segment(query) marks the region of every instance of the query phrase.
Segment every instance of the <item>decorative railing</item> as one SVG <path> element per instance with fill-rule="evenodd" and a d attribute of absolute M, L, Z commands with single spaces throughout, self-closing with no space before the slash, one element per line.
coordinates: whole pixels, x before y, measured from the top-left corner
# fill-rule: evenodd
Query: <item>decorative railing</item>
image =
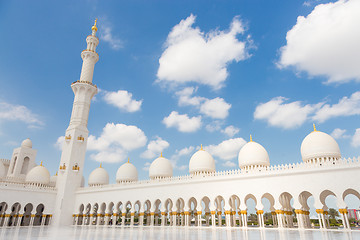
<path fill-rule="evenodd" d="M 88 187 L 82 188 L 78 191 L 85 191 L 93 189 L 110 188 L 114 188 L 122 186 L 129 186 L 139 185 L 159 183 L 167 183 L 183 181 L 206 179 L 208 180 L 221 177 L 238 177 L 250 175 L 252 176 L 256 175 L 261 176 L 261 175 L 280 174 L 297 171 L 317 171 L 323 169 L 327 169 L 350 168 L 356 166 L 360 166 L 360 157 L 346 158 L 339 159 L 334 161 L 329 159 L 318 159 L 318 162 L 312 162 L 304 163 L 306 162 L 288 164 L 284 164 L 265 167 L 252 168 L 244 170 L 240 169 L 232 170 L 220 171 L 211 173 L 195 175 L 191 175 L 177 176 L 167 178 L 155 179 L 150 180 L 150 179 L 131 182 L 125 182 L 106 185 L 99 185 Z"/>
<path fill-rule="evenodd" d="M 55 187 L 47 186 L 36 184 L 21 183 L 17 182 L 5 181 L 0 181 L 0 188 L 6 187 L 9 188 L 17 188 L 34 190 L 38 190 L 50 192 L 56 192 L 56 188 Z"/>
<path fill-rule="evenodd" d="M 10 164 L 10 160 L 8 159 L 0 159 L 0 162 L 3 162 L 5 164 Z"/>
<path fill-rule="evenodd" d="M 72 85 L 78 83 L 83 83 L 88 84 L 95 87 L 96 89 L 97 87 L 97 86 L 91 82 L 85 81 L 81 81 L 79 80 L 74 82 L 70 85 Z"/>

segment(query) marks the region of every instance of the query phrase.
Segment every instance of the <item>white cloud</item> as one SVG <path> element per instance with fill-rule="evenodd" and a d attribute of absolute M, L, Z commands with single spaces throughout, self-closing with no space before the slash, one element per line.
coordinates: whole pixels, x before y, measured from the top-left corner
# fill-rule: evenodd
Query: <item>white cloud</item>
<path fill-rule="evenodd" d="M 149 170 L 151 163 L 149 162 L 145 162 L 144 167 L 143 166 L 142 170 L 146 171 L 150 171 Z"/>
<path fill-rule="evenodd" d="M 116 92 L 105 92 L 104 99 L 107 103 L 112 105 L 122 110 L 124 110 L 128 112 L 135 112 L 140 110 L 143 100 L 135 100 L 132 98 L 132 94 L 127 91 L 123 90 L 119 90 Z"/>
<path fill-rule="evenodd" d="M 193 152 L 195 148 L 192 146 L 188 147 L 186 147 L 179 150 L 176 150 L 174 155 L 171 156 L 170 160 L 173 166 L 173 169 L 180 170 L 184 170 L 188 169 L 188 163 L 190 158 L 187 158 L 185 162 L 187 164 L 183 164 L 179 165 L 178 163 L 181 158 L 181 157 L 188 156 Z"/>
<path fill-rule="evenodd" d="M 225 102 L 225 100 L 221 98 L 218 97 L 210 100 L 209 99 L 204 102 L 201 106 L 200 108 L 200 112 L 212 118 L 219 119 L 224 119 L 228 116 L 229 112 L 230 107 L 231 109 L 231 104 Z"/>
<path fill-rule="evenodd" d="M 204 115 L 215 119 L 224 119 L 228 116 L 229 112 L 230 107 L 231 109 L 231 104 L 227 103 L 223 98 L 219 98 L 219 97 L 213 99 L 209 99 L 204 97 L 197 96 L 193 96 L 194 92 L 195 94 L 197 90 L 197 88 L 191 87 L 187 87 L 182 90 L 175 93 L 179 98 L 179 103 L 178 101 L 179 106 L 194 106 L 199 109 L 199 112 Z"/>
<path fill-rule="evenodd" d="M 227 161 L 221 165 L 223 165 L 223 166 L 227 167 L 231 167 L 232 168 L 237 166 L 237 164 L 231 161 Z"/>
<path fill-rule="evenodd" d="M 137 149 L 146 145 L 147 138 L 142 130 L 135 126 L 130 125 L 109 123 L 104 127 L 100 136 L 98 137 L 91 135 L 88 138 L 87 146 L 87 150 L 97 152 L 91 154 L 90 157 L 92 159 L 99 162 L 120 162 L 126 159 L 127 152 Z M 58 146 L 63 140 L 58 139 L 57 144 Z"/>
<path fill-rule="evenodd" d="M 117 37 L 112 34 L 112 27 L 110 23 L 105 20 L 101 23 L 101 27 L 99 27 L 99 36 L 102 42 L 103 41 L 109 43 L 110 47 L 115 50 L 120 50 L 118 49 L 123 48 L 123 43 L 121 39 Z"/>
<path fill-rule="evenodd" d="M 353 134 L 352 140 L 351 142 L 352 146 L 356 147 L 360 147 L 360 128 L 356 129 L 354 136 Z"/>
<path fill-rule="evenodd" d="M 193 14 L 188 17 L 172 28 L 165 43 L 166 48 L 159 60 L 159 68 L 157 74 L 158 79 L 157 82 L 163 82 L 177 85 L 189 82 L 194 82 L 210 86 L 214 89 L 219 89 L 223 86 L 228 74 L 227 65 L 233 61 L 237 62 L 245 59 L 249 56 L 246 49 L 246 43 L 238 40 L 237 36 L 244 33 L 244 27 L 238 17 L 235 16 L 228 31 L 213 30 L 206 34 L 197 27 L 193 27 L 196 18 Z"/>
<path fill-rule="evenodd" d="M 168 148 L 170 144 L 165 140 L 164 140 L 160 137 L 157 136 L 155 140 L 150 141 L 147 147 L 147 150 L 141 154 L 141 157 L 144 158 L 151 159 L 155 157 L 161 153 L 164 149 Z"/>
<path fill-rule="evenodd" d="M 205 129 L 209 132 L 220 131 L 223 124 L 224 124 L 223 121 L 222 121 L 217 120 L 213 121 L 210 123 L 206 125 Z"/>
<path fill-rule="evenodd" d="M 284 103 L 287 99 L 283 97 L 276 97 L 268 102 L 259 104 L 256 108 L 254 114 L 254 118 L 267 121 L 271 126 L 280 127 L 286 129 L 296 128 L 300 126 L 308 119 L 310 114 L 321 107 L 322 103 L 314 105 L 309 105 L 311 104 L 304 105 L 299 101 L 288 103 Z"/>
<path fill-rule="evenodd" d="M 296 25 L 287 33 L 286 39 L 287 44 L 280 49 L 281 55 L 279 62 L 279 68 L 293 66 L 299 71 L 305 71 L 311 76 L 326 76 L 329 82 L 343 83 L 354 79 L 360 82 L 360 70 L 359 66 L 360 58 L 360 30 L 360 1 L 356 0 L 340 0 L 334 3 L 321 4 L 315 7 L 313 11 L 307 16 L 298 16 Z"/>
<path fill-rule="evenodd" d="M 201 128 L 202 123 L 201 120 L 201 116 L 193 117 L 189 118 L 187 114 L 182 115 L 175 111 L 172 111 L 169 116 L 164 118 L 162 122 L 165 124 L 167 128 L 174 127 L 178 129 L 178 131 L 183 132 L 194 132 Z"/>
<path fill-rule="evenodd" d="M 332 133 L 330 135 L 334 138 L 336 139 L 347 138 L 350 136 L 346 135 L 345 136 L 346 130 L 344 129 L 343 129 L 338 128 L 334 129 Z"/>
<path fill-rule="evenodd" d="M 333 105 L 325 104 L 319 111 L 318 110 L 313 118 L 313 119 L 320 122 L 323 122 L 331 118 L 337 117 L 340 116 L 345 116 L 360 115 L 360 91 L 354 93 L 349 97 L 351 98 L 346 97 L 346 96 L 341 99 L 340 99 L 338 103 Z"/>
<path fill-rule="evenodd" d="M 60 136 L 60 138 L 59 136 L 55 144 L 54 145 L 58 150 L 62 150 L 62 147 L 65 140 L 64 136 Z"/>
<path fill-rule="evenodd" d="M 44 124 L 43 122 L 38 115 L 33 113 L 31 110 L 26 107 L 22 105 L 15 105 L 4 102 L 0 102 L 0 121 L 17 121 L 24 122 L 30 128 L 37 128 L 43 126 Z"/>
<path fill-rule="evenodd" d="M 231 125 L 227 127 L 223 130 L 220 131 L 230 137 L 232 137 L 238 133 L 239 133 L 240 129 L 235 127 L 236 126 Z"/>
<path fill-rule="evenodd" d="M 214 156 L 216 156 L 223 160 L 228 160 L 236 158 L 242 146 L 246 144 L 246 141 L 242 138 L 232 138 L 234 139 L 229 139 L 224 141 L 217 145 L 211 145 L 204 147 L 204 149 Z"/>

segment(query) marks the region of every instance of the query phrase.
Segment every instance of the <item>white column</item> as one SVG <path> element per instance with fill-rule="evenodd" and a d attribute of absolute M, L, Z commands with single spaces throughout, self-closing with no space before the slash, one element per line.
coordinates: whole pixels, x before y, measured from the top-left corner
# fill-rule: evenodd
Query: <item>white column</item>
<path fill-rule="evenodd" d="M 162 226 L 166 226 L 167 223 L 166 212 L 161 212 L 161 224 Z"/>
<path fill-rule="evenodd" d="M 154 217 L 155 213 L 154 212 L 150 212 L 150 226 L 154 226 Z"/>
<path fill-rule="evenodd" d="M 231 223 L 230 216 L 231 212 L 229 211 L 225 211 L 225 223 L 226 227 L 231 227 Z"/>
<path fill-rule="evenodd" d="M 275 211 L 277 218 L 278 228 L 284 228 L 283 223 L 282 214 L 283 216 L 283 211 L 281 210 L 277 210 Z"/>
<path fill-rule="evenodd" d="M 34 213 L 33 215 L 32 213 L 29 226 L 33 226 L 34 221 L 35 217 Z"/>
<path fill-rule="evenodd" d="M 202 226 L 202 211 L 198 211 L 197 214 L 197 226 Z"/>
<path fill-rule="evenodd" d="M 121 226 L 125 226 L 125 221 L 126 213 L 122 213 L 121 222 Z"/>
<path fill-rule="evenodd" d="M 212 226 L 213 227 L 217 226 L 216 225 L 216 215 L 215 217 L 216 211 L 211 211 L 210 214 L 211 214 Z"/>
<path fill-rule="evenodd" d="M 43 216 L 42 214 L 42 220 L 40 225 L 43 226 L 45 225 L 46 217 L 45 213 Z M 78 218 L 79 214 L 78 216 L 77 214 L 77 220 Z M 76 224 L 77 226 L 77 222 L 76 220 Z"/>
<path fill-rule="evenodd" d="M 139 226 L 143 226 L 144 218 L 144 213 L 142 212 L 140 213 L 139 214 Z"/>

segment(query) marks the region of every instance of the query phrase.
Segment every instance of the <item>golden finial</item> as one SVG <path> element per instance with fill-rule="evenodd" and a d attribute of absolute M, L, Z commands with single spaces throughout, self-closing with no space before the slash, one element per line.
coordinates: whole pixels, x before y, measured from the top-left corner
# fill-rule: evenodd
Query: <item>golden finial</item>
<path fill-rule="evenodd" d="M 314 132 L 318 131 L 316 129 L 315 123 L 313 123 Z"/>
<path fill-rule="evenodd" d="M 43 161 L 41 161 L 40 166 L 43 166 Z"/>
<path fill-rule="evenodd" d="M 252 135 L 250 133 L 250 142 L 254 141 L 252 139 Z"/>
<path fill-rule="evenodd" d="M 127 163 L 129 163 L 129 156 L 128 159 Z"/>
<path fill-rule="evenodd" d="M 58 176 L 58 172 L 56 172 L 55 176 Z"/>
<path fill-rule="evenodd" d="M 97 32 L 98 29 L 96 25 L 97 23 L 97 19 L 96 17 L 95 22 L 91 29 L 96 32 Z"/>
<path fill-rule="evenodd" d="M 100 168 L 102 168 L 102 163 L 100 163 Z"/>
<path fill-rule="evenodd" d="M 199 150 L 203 150 L 203 145 L 201 143 L 201 149 Z"/>
<path fill-rule="evenodd" d="M 161 156 L 159 157 L 163 157 L 163 156 L 161 151 Z"/>

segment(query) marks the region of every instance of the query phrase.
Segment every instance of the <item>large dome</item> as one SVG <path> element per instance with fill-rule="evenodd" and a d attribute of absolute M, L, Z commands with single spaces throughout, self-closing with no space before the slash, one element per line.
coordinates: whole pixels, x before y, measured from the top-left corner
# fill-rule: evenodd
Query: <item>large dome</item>
<path fill-rule="evenodd" d="M 301 153 L 303 161 L 306 162 L 313 160 L 317 158 L 323 158 L 327 157 L 335 160 L 341 158 L 340 148 L 334 138 L 324 132 L 318 131 L 315 128 L 314 131 L 307 135 L 304 139 L 301 145 Z"/>
<path fill-rule="evenodd" d="M 41 165 L 35 167 L 30 170 L 27 174 L 25 179 L 26 183 L 40 184 L 45 185 L 49 185 L 50 181 L 50 174 L 48 170 L 41 164 Z"/>
<path fill-rule="evenodd" d="M 132 163 L 128 162 L 120 166 L 116 174 L 116 181 L 117 183 L 126 182 L 130 182 L 137 181 L 138 179 L 138 173 L 136 168 Z"/>
<path fill-rule="evenodd" d="M 32 148 L 32 141 L 28 138 L 24 140 L 21 145 L 23 147 Z"/>
<path fill-rule="evenodd" d="M 263 146 L 251 140 L 251 141 L 245 144 L 241 149 L 238 156 L 239 167 L 242 169 L 246 169 L 251 167 L 251 166 L 255 167 L 259 167 L 270 166 L 269 157 L 267 152 Z"/>
<path fill-rule="evenodd" d="M 149 171 L 149 175 L 150 179 L 172 177 L 173 173 L 172 165 L 170 161 L 161 155 L 160 157 L 154 160 L 150 166 Z"/>
<path fill-rule="evenodd" d="M 92 171 L 89 177 L 88 181 L 88 185 L 91 186 L 105 185 L 109 184 L 109 176 L 106 170 L 100 165 L 101 166 Z"/>
<path fill-rule="evenodd" d="M 193 155 L 190 160 L 189 165 L 189 170 L 190 174 L 202 173 L 206 173 L 215 172 L 215 161 L 211 155 L 209 153 L 202 149 L 202 146 L 201 149 L 194 154 Z"/>
<path fill-rule="evenodd" d="M 6 172 L 5 167 L 1 160 L 0 161 L 0 180 L 6 177 Z"/>

